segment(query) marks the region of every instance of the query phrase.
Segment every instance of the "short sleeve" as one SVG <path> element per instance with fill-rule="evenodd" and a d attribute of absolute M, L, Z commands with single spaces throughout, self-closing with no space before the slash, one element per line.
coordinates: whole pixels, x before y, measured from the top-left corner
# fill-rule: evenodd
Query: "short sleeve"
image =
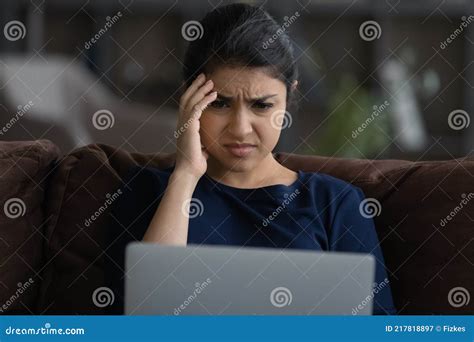
<path fill-rule="evenodd" d="M 107 229 L 107 240 L 105 264 L 105 275 L 107 286 L 113 290 L 116 299 L 111 307 L 108 308 L 107 314 L 123 314 L 125 253 L 126 246 L 133 241 L 141 241 L 150 223 L 163 195 L 166 186 L 157 174 L 152 170 L 138 166 L 134 166 L 128 170 L 127 175 L 123 178 L 120 188 L 121 194 L 112 206 L 111 211 L 110 223 Z"/>
<path fill-rule="evenodd" d="M 376 286 L 373 291 L 374 299 L 373 306 L 374 310 L 374 314 L 396 314 L 384 260 L 376 230 L 374 224 L 373 219 L 362 216 L 359 207 L 361 202 L 365 199 L 365 195 L 360 188 L 352 186 L 341 198 L 333 218 L 329 236 L 330 250 L 372 254 L 376 260 L 376 273 L 375 278 Z"/>

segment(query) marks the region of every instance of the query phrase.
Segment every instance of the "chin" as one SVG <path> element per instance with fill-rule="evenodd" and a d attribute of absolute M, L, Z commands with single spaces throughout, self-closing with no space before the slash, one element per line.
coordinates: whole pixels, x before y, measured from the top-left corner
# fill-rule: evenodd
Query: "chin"
<path fill-rule="evenodd" d="M 255 167 L 258 163 L 257 159 L 255 157 L 251 158 L 234 158 L 227 156 L 223 157 L 216 158 L 216 159 L 226 170 L 231 170 L 234 172 L 244 172 L 249 171 L 255 168 Z"/>
<path fill-rule="evenodd" d="M 247 161 L 240 161 L 232 163 L 229 169 L 231 169 L 235 172 L 246 172 L 251 170 L 254 169 L 255 165 L 253 162 Z"/>

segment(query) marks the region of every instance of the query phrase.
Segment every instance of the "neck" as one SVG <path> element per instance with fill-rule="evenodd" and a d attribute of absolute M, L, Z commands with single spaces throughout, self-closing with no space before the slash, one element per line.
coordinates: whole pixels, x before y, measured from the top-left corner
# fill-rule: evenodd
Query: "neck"
<path fill-rule="evenodd" d="M 264 186 L 269 177 L 273 177 L 281 169 L 281 165 L 276 161 L 270 152 L 258 165 L 249 170 L 243 169 L 241 165 L 236 164 L 231 168 L 225 168 L 216 160 L 210 156 L 208 160 L 208 167 L 206 173 L 207 175 L 217 181 L 230 186 L 241 188 L 254 188 Z"/>

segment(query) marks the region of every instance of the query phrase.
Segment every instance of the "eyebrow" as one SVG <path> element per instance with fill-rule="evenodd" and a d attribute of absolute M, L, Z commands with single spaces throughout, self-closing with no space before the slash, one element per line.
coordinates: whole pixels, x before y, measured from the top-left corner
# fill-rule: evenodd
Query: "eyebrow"
<path fill-rule="evenodd" d="M 253 103 L 259 101 L 264 101 L 270 98 L 277 96 L 277 94 L 273 94 L 269 95 L 266 95 L 256 98 L 247 99 L 246 101 L 250 103 Z M 218 93 L 217 97 L 222 100 L 229 101 L 231 101 L 233 97 L 229 96 L 225 96 Z"/>

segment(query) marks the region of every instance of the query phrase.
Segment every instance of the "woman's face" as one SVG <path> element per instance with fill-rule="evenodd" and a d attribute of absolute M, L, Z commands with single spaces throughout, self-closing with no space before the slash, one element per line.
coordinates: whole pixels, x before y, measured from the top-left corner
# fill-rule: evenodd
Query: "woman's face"
<path fill-rule="evenodd" d="M 269 75 L 264 68 L 234 67 L 217 67 L 212 73 L 205 76 L 214 82 L 214 90 L 218 92 L 217 98 L 203 113 L 200 120 L 200 131 L 202 143 L 212 159 L 226 169 L 240 172 L 250 170 L 258 166 L 263 159 L 273 150 L 279 139 L 283 117 L 286 107 L 286 98 L 287 92 L 285 84 L 281 81 Z M 228 146 L 230 144 L 250 144 L 254 146 L 246 149 L 233 148 Z"/>

